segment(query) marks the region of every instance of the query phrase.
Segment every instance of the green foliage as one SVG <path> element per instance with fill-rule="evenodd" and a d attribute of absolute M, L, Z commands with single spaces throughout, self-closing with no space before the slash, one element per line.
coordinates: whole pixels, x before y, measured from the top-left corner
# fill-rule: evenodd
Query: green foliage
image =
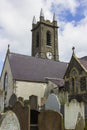
<path fill-rule="evenodd" d="M 64 105 L 67 101 L 68 103 L 68 93 L 66 92 L 60 92 L 58 95 L 59 100 L 61 104 L 62 105 Z"/>
<path fill-rule="evenodd" d="M 84 130 L 87 130 L 87 121 L 85 122 L 85 126 Z"/>

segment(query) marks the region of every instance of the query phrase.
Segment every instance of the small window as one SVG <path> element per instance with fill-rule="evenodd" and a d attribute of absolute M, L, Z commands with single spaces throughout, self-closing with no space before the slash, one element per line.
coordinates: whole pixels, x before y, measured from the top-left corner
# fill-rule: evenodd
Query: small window
<path fill-rule="evenodd" d="M 69 92 L 70 90 L 69 85 L 69 81 L 66 81 L 65 84 L 65 90 Z"/>
<path fill-rule="evenodd" d="M 74 83 L 75 85 L 74 81 L 75 82 L 73 77 L 72 80 L 72 92 L 74 95 Z"/>
<path fill-rule="evenodd" d="M 5 73 L 4 80 L 4 107 L 6 107 L 7 102 L 6 98 L 7 100 L 7 96 L 8 84 L 8 75 L 9 74 Z"/>
<path fill-rule="evenodd" d="M 86 89 L 86 77 L 81 77 L 80 80 L 80 87 L 81 91 L 87 90 Z"/>
<path fill-rule="evenodd" d="M 78 88 L 79 84 L 77 76 L 75 79 L 76 91 L 76 95 L 78 92 Z"/>
<path fill-rule="evenodd" d="M 6 92 L 8 88 L 8 77 L 7 73 L 5 73 L 4 82 L 4 91 Z"/>
<path fill-rule="evenodd" d="M 36 47 L 39 47 L 39 32 L 37 32 L 36 37 Z"/>
<path fill-rule="evenodd" d="M 48 30 L 46 35 L 47 39 L 47 45 L 50 46 L 51 46 L 51 32 L 49 31 Z"/>

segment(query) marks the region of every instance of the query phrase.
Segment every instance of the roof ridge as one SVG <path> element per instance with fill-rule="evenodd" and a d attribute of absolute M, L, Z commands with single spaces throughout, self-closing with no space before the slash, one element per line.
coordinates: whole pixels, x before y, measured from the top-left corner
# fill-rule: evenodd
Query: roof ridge
<path fill-rule="evenodd" d="M 79 58 L 79 60 L 82 60 L 87 62 L 87 56 L 86 56 Z"/>
<path fill-rule="evenodd" d="M 11 54 L 18 55 L 31 57 L 31 56 L 24 54 L 12 52 L 10 52 L 9 55 Z"/>
<path fill-rule="evenodd" d="M 51 62 L 60 63 L 69 64 L 66 62 L 60 61 L 56 61 L 43 58 L 39 58 L 37 57 L 31 56 L 24 54 L 17 53 L 13 52 L 11 52 L 7 55 L 14 54 L 12 55 L 17 55 L 25 57 L 29 57 L 40 60 L 46 60 Z"/>

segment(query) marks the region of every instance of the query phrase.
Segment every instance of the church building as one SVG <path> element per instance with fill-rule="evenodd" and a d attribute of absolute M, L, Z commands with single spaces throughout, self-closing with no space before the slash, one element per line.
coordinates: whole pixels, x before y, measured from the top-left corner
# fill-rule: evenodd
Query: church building
<path fill-rule="evenodd" d="M 8 47 L 4 63 L 2 70 L 0 81 L 0 112 L 2 112 L 6 110 L 11 109 L 14 105 L 19 99 L 24 101 L 23 102 L 27 101 L 30 107 L 31 116 L 31 119 L 35 117 L 36 116 L 31 114 L 36 111 L 39 112 L 44 105 L 45 103 L 45 108 L 49 109 L 48 108 L 49 105 L 55 109 L 54 101 L 51 103 L 52 100 L 51 97 L 49 102 L 49 94 L 53 92 L 57 94 L 59 96 L 58 94 L 63 95 L 61 99 L 65 99 L 66 95 L 65 94 L 67 90 L 69 96 L 67 101 L 60 104 L 59 106 L 64 105 L 68 107 L 64 108 L 64 113 L 65 127 L 71 128 L 73 121 L 75 121 L 75 127 L 76 125 L 76 118 L 77 120 L 76 114 L 80 113 L 82 117 L 83 115 L 83 119 L 87 119 L 87 56 L 80 58 L 77 57 L 75 53 L 75 48 L 73 47 L 72 49 L 73 51 L 71 59 L 69 63 L 69 64 L 62 62 L 59 60 L 58 39 L 58 27 L 56 19 L 54 14 L 52 22 L 49 20 L 45 20 L 44 13 L 43 15 L 43 10 L 41 9 L 39 21 L 36 21 L 36 20 L 35 16 L 33 19 L 31 33 L 32 31 L 32 56 L 25 55 L 11 52 L 10 50 L 10 46 L 8 44 Z M 59 93 L 58 93 L 61 89 L 66 91 Z M 67 103 L 68 99 L 69 101 L 67 106 Z M 79 108 L 78 110 L 78 106 L 79 104 Z M 18 110 L 16 111 L 20 111 L 20 109 Z M 60 111 L 60 106 L 59 109 Z M 34 111 L 31 110 L 36 110 Z M 68 121 L 69 123 L 66 122 Z"/>
<path fill-rule="evenodd" d="M 37 100 L 38 109 L 42 106 L 44 101 L 46 97 L 51 91 L 51 90 L 55 88 L 55 86 L 59 87 L 64 86 L 64 82 L 63 77 L 67 68 L 67 63 L 59 61 L 58 41 L 58 27 L 55 15 L 53 17 L 53 21 L 45 20 L 42 8 L 40 14 L 40 19 L 37 23 L 34 16 L 34 19 L 33 17 L 32 30 L 32 56 L 31 56 L 20 54 L 10 52 L 10 49 L 8 45 L 8 48 L 7 53 L 5 59 L 1 75 L 1 85 L 0 89 L 3 91 L 2 94 L 4 98 L 2 98 L 2 102 L 0 105 L 4 107 L 2 108 L 6 108 L 11 105 L 10 102 L 11 102 L 11 98 L 12 98 L 14 94 L 16 98 L 21 97 L 25 99 L 23 100 L 29 100 L 29 97 L 36 96 Z M 51 85 L 49 87 L 49 81 L 51 81 Z"/>
<path fill-rule="evenodd" d="M 73 100 L 74 99 L 75 99 L 79 102 L 84 102 L 85 110 L 85 118 L 87 121 L 87 56 L 80 58 L 77 57 L 74 51 L 75 49 L 73 46 L 72 50 L 73 48 L 73 53 L 70 61 L 64 76 L 65 84 L 65 89 L 69 94 L 69 101 Z"/>

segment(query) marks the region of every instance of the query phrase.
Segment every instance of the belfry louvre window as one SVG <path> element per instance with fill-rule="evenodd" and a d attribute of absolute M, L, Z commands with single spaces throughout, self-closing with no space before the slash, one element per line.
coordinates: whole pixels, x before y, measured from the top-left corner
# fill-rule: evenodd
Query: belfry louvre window
<path fill-rule="evenodd" d="M 36 37 L 36 47 L 39 47 L 39 32 L 37 32 Z"/>
<path fill-rule="evenodd" d="M 46 35 L 47 41 L 47 45 L 50 46 L 51 46 L 51 32 L 49 31 L 48 30 Z"/>

